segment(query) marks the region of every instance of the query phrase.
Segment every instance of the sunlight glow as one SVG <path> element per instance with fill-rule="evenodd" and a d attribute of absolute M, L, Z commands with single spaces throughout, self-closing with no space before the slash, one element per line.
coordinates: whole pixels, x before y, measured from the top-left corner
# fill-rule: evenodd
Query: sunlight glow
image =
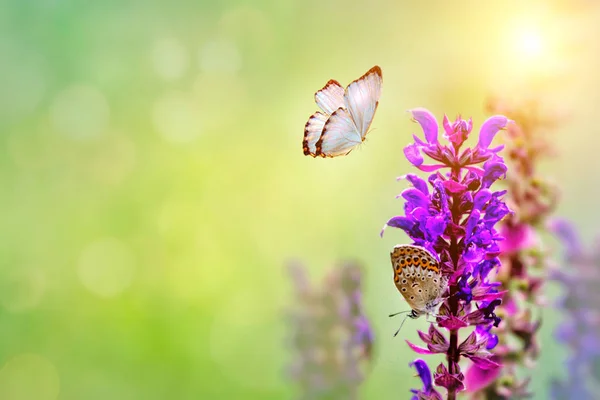
<path fill-rule="evenodd" d="M 514 85 L 518 87 L 524 84 L 540 84 L 550 79 L 556 81 L 555 77 L 562 71 L 564 58 L 560 53 L 562 37 L 557 36 L 556 29 L 557 23 L 551 16 L 540 12 L 533 14 L 523 15 L 507 22 L 502 32 L 503 56 L 495 62 L 499 72 L 498 84 L 506 90 L 506 85 Z"/>
<path fill-rule="evenodd" d="M 543 37 L 538 30 L 532 27 L 517 29 L 514 34 L 514 45 L 520 58 L 531 61 L 539 59 L 542 57 L 545 49 Z"/>
<path fill-rule="evenodd" d="M 518 33 L 518 40 L 517 44 L 519 52 L 524 56 L 531 58 L 537 58 L 542 54 L 544 49 L 542 37 L 538 31 L 532 29 L 524 30 Z"/>

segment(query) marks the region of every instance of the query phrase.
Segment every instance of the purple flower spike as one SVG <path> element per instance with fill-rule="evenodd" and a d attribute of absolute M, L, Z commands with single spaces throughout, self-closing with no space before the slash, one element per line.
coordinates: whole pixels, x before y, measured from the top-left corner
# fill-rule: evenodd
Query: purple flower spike
<path fill-rule="evenodd" d="M 419 282 L 429 280 L 430 285 L 443 285 L 435 290 L 437 298 L 428 299 L 421 306 L 414 296 L 410 299 L 417 305 L 418 314 L 433 313 L 432 309 L 439 304 L 435 327 L 431 325 L 429 333 L 419 332 L 419 336 L 426 346 L 420 346 L 407 341 L 409 347 L 419 355 L 445 354 L 448 365 L 441 364 L 436 370 L 432 384 L 428 368 L 422 359 L 414 364 L 425 384 L 424 390 L 413 391 L 416 399 L 436 399 L 432 385 L 443 386 L 448 392 L 448 399 L 456 399 L 456 393 L 464 389 L 464 376 L 458 364 L 464 357 L 479 368 L 498 368 L 498 364 L 491 360 L 489 351 L 497 346 L 498 338 L 495 329 L 501 321 L 494 309 L 501 303 L 502 294 L 495 283 L 488 282 L 488 274 L 500 264 L 498 257 L 501 238 L 495 225 L 510 212 L 502 199 L 505 192 L 491 190 L 495 182 L 506 175 L 507 169 L 502 159 L 497 153 L 500 149 L 488 149 L 494 135 L 507 124 L 508 118 L 496 117 L 484 122 L 479 140 L 480 147 L 461 149 L 473 128 L 473 121 L 458 117 L 453 123 L 444 115 L 443 127 L 448 144 L 438 142 L 438 127 L 435 117 L 426 109 L 414 109 L 412 113 L 413 119 L 421 125 L 425 135 L 425 142 L 417 137 L 404 150 L 407 159 L 421 171 L 433 172 L 426 181 L 411 174 L 405 176 L 411 187 L 403 191 L 400 196 L 404 201 L 404 214 L 391 218 L 385 225 L 402 229 L 411 239 L 413 243 L 428 250 L 437 264 L 431 262 L 432 274 L 423 277 Z M 474 325 L 479 333 L 472 333 L 459 345 L 459 330 Z M 413 290 L 422 290 L 417 285 Z"/>

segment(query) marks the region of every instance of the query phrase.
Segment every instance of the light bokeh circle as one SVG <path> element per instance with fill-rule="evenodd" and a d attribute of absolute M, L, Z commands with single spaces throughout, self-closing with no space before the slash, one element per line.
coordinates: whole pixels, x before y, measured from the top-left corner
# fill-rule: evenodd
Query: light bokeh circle
<path fill-rule="evenodd" d="M 105 97 L 100 91 L 93 87 L 88 85 L 74 85 L 66 88 L 55 97 L 50 109 L 51 121 L 55 130 L 71 138 L 81 140 L 87 140 L 97 138 L 106 130 L 109 123 L 110 112 L 108 103 Z"/>
<path fill-rule="evenodd" d="M 131 284 L 134 276 L 136 260 L 133 253 L 125 243 L 115 238 L 109 238 L 96 240 L 85 247 L 80 256 L 77 270 L 80 281 L 89 291 L 101 297 L 108 298 L 114 297 L 125 291 Z"/>
<path fill-rule="evenodd" d="M 16 356 L 8 360 L 0 371 L 0 398 L 6 400 L 53 400 L 58 398 L 60 390 L 60 378 L 57 368 L 47 359 L 41 355 L 25 353 Z"/>
<path fill-rule="evenodd" d="M 14 313 L 26 312 L 35 308 L 39 305 L 45 293 L 47 284 L 47 278 L 44 270 L 37 268 L 21 268 L 13 270 L 11 274 L 4 279 L 2 290 L 0 290 L 0 302 L 5 309 Z"/>
<path fill-rule="evenodd" d="M 235 42 L 224 38 L 219 38 L 207 41 L 202 46 L 199 53 L 199 61 L 200 69 L 204 72 L 221 72 L 236 73 L 242 68 L 242 56 Z"/>
<path fill-rule="evenodd" d="M 156 41 L 152 49 L 152 61 L 155 72 L 164 80 L 173 80 L 183 77 L 189 66 L 189 53 L 180 41 L 171 37 L 166 37 Z"/>
<path fill-rule="evenodd" d="M 199 111 L 190 97 L 180 93 L 171 93 L 157 100 L 154 106 L 153 115 L 154 124 L 156 129 L 166 141 L 179 144 L 192 142 L 200 135 L 201 131 L 200 122 L 198 117 Z"/>

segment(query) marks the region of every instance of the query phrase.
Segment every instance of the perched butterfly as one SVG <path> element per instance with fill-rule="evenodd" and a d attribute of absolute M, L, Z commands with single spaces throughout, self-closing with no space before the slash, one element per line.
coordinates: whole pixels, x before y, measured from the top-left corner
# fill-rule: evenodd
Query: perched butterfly
<path fill-rule="evenodd" d="M 322 111 L 318 111 L 310 117 L 305 126 L 303 145 L 304 155 L 327 157 L 334 157 L 348 154 L 358 145 L 363 142 L 370 126 L 378 105 L 378 101 L 381 93 L 382 73 L 379 66 L 374 66 L 363 76 L 349 84 L 345 90 L 336 80 L 329 80 L 325 86 L 315 94 L 315 101 Z"/>
<path fill-rule="evenodd" d="M 407 316 L 414 319 L 424 314 L 434 314 L 436 308 L 443 300 L 442 296 L 447 286 L 448 281 L 447 277 L 442 276 L 438 261 L 435 258 L 429 251 L 422 247 L 411 245 L 396 245 L 391 253 L 391 260 L 394 273 L 394 281 L 397 288 L 412 309 Z"/>

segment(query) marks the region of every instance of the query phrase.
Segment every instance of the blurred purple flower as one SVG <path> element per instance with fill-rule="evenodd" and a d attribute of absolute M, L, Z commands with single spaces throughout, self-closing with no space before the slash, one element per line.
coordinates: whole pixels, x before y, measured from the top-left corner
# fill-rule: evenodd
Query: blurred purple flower
<path fill-rule="evenodd" d="M 291 341 L 296 357 L 291 367 L 291 378 L 298 383 L 301 394 L 300 398 L 309 399 L 342 398 L 356 399 L 357 390 L 364 377 L 365 371 L 372 358 L 373 331 L 362 307 L 361 290 L 361 267 L 354 263 L 345 263 L 332 270 L 327 276 L 321 288 L 315 288 L 310 283 L 303 266 L 296 264 L 290 265 L 290 271 L 296 291 L 295 306 L 290 310 L 292 332 Z"/>
<path fill-rule="evenodd" d="M 526 224 L 515 224 L 505 223 L 501 225 L 500 232 L 505 239 L 499 244 L 501 253 L 507 254 L 508 253 L 516 253 L 522 250 L 529 249 L 537 245 L 537 236 L 533 227 Z"/>
<path fill-rule="evenodd" d="M 582 245 L 578 233 L 573 225 L 569 222 L 563 219 L 557 219 L 559 218 L 549 221 L 549 228 L 562 243 L 565 249 L 565 254 L 568 259 L 576 259 L 581 257 L 583 253 Z"/>
<path fill-rule="evenodd" d="M 566 346 L 570 353 L 567 362 L 567 379 L 553 381 L 551 394 L 553 399 L 559 400 L 574 399 L 590 399 L 597 398 L 597 389 L 600 384 L 600 296 L 597 291 L 600 284 L 600 251 L 597 245 L 592 246 L 592 250 L 585 250 L 574 226 L 565 220 L 554 220 L 549 225 L 554 234 L 562 241 L 565 251 L 564 266 L 561 270 L 553 271 L 552 277 L 562 283 L 565 293 L 558 306 L 563 312 L 564 321 L 559 326 L 556 332 L 557 339 Z"/>
<path fill-rule="evenodd" d="M 494 333 L 478 327 L 476 331 L 481 335 L 488 335 L 488 349 L 494 348 L 494 360 L 504 366 L 492 372 L 475 365 L 467 370 L 467 391 L 472 393 L 472 398 L 520 398 L 529 396 L 527 389 L 528 379 L 520 380 L 516 377 L 517 367 L 530 367 L 539 354 L 537 335 L 541 321 L 534 319 L 532 310 L 537 309 L 541 300 L 540 289 L 544 280 L 543 274 L 533 274 L 533 269 L 544 269 L 547 264 L 547 254 L 541 251 L 541 242 L 537 231 L 543 229 L 546 220 L 556 206 L 557 190 L 536 175 L 537 161 L 550 152 L 547 139 L 547 132 L 539 132 L 540 127 L 547 128 L 546 117 L 540 114 L 536 103 L 510 109 L 499 103 L 494 103 L 492 113 L 503 112 L 516 123 L 507 126 L 506 144 L 507 162 L 511 171 L 506 180 L 507 191 L 506 200 L 513 212 L 506 216 L 503 204 L 496 206 L 498 216 L 505 215 L 500 225 L 499 231 L 504 240 L 497 242 L 501 261 L 496 278 L 500 289 L 502 303 L 493 312 L 498 322 L 500 314 L 503 319 L 502 325 Z M 488 177 L 502 176 L 506 171 L 504 166 L 490 166 Z M 495 266 L 483 263 L 480 268 L 483 272 Z M 489 216 L 489 222 L 497 219 L 496 212 L 492 211 Z M 479 384 L 475 383 L 476 378 L 483 380 Z M 493 159 L 485 163 L 494 163 Z"/>

